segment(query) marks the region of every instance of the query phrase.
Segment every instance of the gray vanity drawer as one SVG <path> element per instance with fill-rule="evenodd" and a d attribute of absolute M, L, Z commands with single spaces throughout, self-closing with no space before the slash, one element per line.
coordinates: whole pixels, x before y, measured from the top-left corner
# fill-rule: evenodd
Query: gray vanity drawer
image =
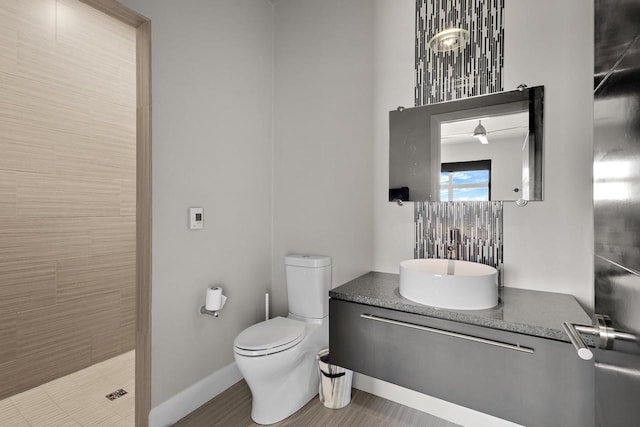
<path fill-rule="evenodd" d="M 593 408 L 593 364 L 579 359 L 571 344 L 428 317 L 371 306 L 330 299 L 330 353 L 331 363 L 392 383 L 527 426 L 590 426 L 594 425 Z"/>

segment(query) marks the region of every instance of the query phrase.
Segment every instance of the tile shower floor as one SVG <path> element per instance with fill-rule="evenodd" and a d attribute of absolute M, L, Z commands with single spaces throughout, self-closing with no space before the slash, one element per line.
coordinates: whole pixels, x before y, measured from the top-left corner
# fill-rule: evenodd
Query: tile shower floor
<path fill-rule="evenodd" d="M 134 415 L 135 352 L 131 351 L 105 361 L 0 401 L 0 427 L 28 427 L 97 426 L 130 427 L 135 426 Z M 124 389 L 128 393 L 113 401 L 111 401 L 104 396 L 119 389 Z"/>

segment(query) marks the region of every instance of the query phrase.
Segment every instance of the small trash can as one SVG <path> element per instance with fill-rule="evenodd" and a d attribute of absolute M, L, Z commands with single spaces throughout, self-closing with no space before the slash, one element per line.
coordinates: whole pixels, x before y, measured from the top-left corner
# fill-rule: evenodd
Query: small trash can
<path fill-rule="evenodd" d="M 319 385 L 319 398 L 325 407 L 333 409 L 343 408 L 349 404 L 351 399 L 351 388 L 353 371 L 337 366 L 329 364 L 329 349 L 323 349 L 317 355 L 320 380 Z"/>

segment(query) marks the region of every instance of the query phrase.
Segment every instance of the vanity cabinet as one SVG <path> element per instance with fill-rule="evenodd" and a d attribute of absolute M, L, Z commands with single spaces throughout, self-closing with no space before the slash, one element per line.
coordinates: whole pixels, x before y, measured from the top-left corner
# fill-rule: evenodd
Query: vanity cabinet
<path fill-rule="evenodd" d="M 569 343 L 383 308 L 331 298 L 330 303 L 330 363 L 373 377 L 526 426 L 594 426 L 594 379 L 593 362 L 580 360 Z"/>

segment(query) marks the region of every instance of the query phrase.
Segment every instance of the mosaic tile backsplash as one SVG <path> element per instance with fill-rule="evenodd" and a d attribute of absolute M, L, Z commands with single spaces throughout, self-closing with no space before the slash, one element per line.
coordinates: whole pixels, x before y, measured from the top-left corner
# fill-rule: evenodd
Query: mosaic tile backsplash
<path fill-rule="evenodd" d="M 503 90 L 504 14 L 504 0 L 416 0 L 416 77 L 415 100 L 416 106 L 490 93 Z M 460 27 L 469 31 L 469 41 L 465 47 L 455 51 L 437 53 L 429 48 L 428 41 L 438 32 L 450 26 Z"/>
<path fill-rule="evenodd" d="M 416 202 L 414 206 L 415 212 L 415 239 L 414 258 L 449 258 L 453 253 L 448 248 L 454 248 L 455 259 L 481 263 L 495 267 L 499 273 L 499 283 L 502 284 L 503 256 L 503 202 Z"/>
<path fill-rule="evenodd" d="M 504 15 L 504 0 L 416 0 L 416 61 L 415 65 L 416 77 L 415 100 L 417 106 L 503 91 Z M 456 259 L 483 263 L 497 268 L 499 273 L 499 283 L 502 284 L 503 266 L 503 202 L 415 202 L 415 258 L 448 258 L 452 253 L 447 249 L 453 245 Z M 465 47 L 451 52 L 436 53 L 428 47 L 428 41 L 439 31 L 452 26 L 460 27 L 469 31 L 469 41 Z"/>

